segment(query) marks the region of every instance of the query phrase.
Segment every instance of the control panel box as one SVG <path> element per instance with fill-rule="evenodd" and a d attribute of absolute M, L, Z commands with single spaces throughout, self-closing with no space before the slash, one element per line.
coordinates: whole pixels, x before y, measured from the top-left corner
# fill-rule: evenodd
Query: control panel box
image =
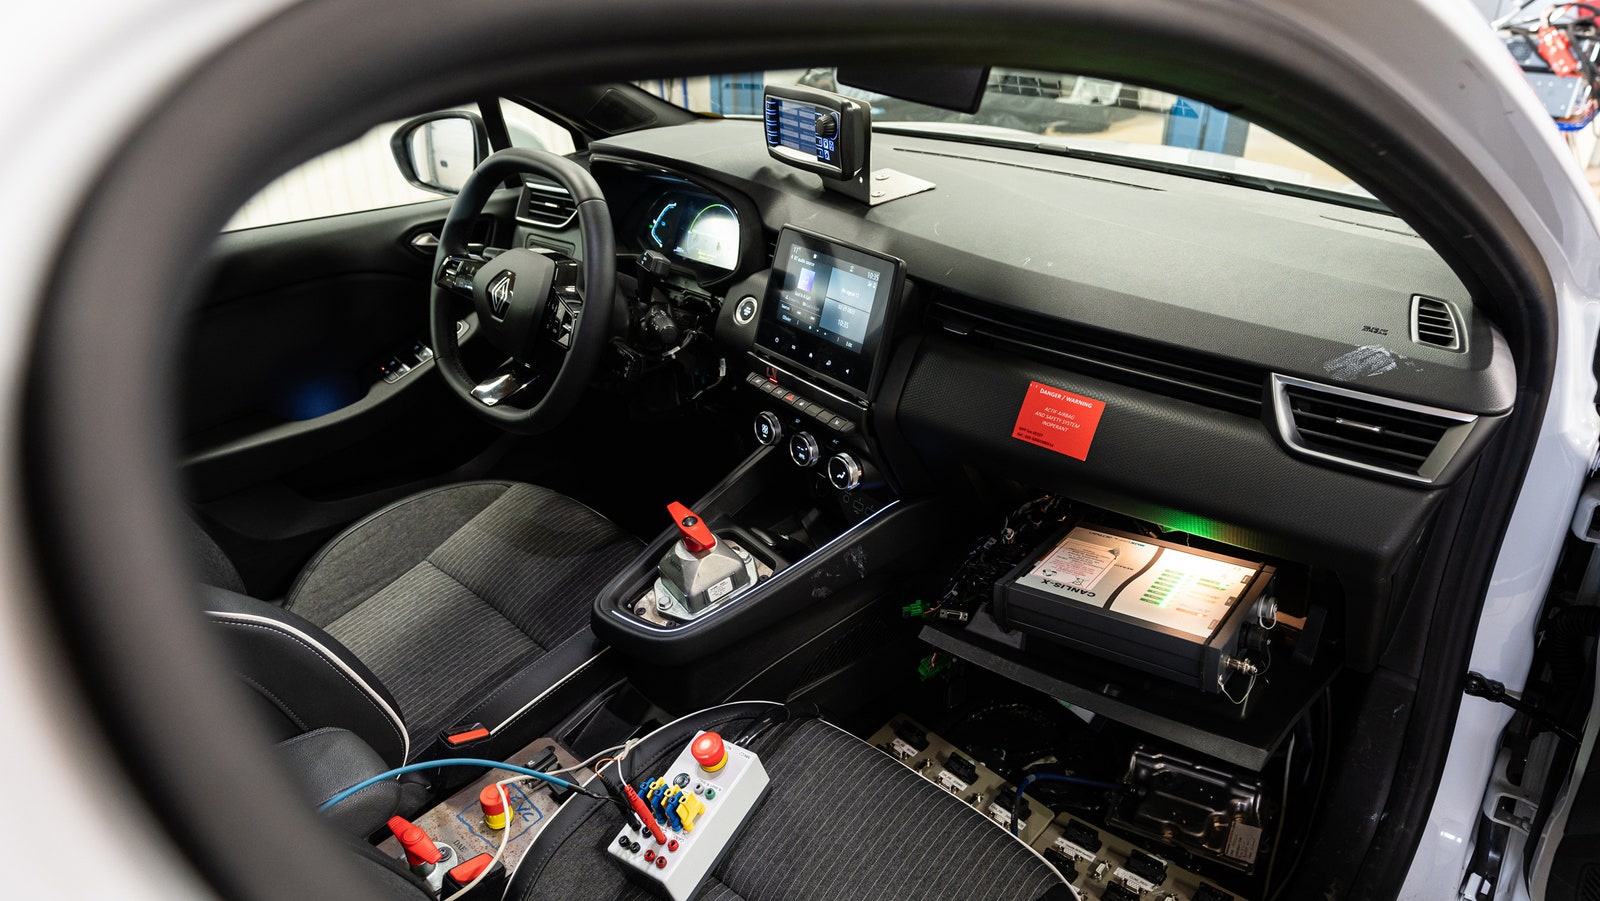
<path fill-rule="evenodd" d="M 1242 628 L 1257 616 L 1256 606 L 1274 576 L 1272 566 L 1093 525 L 1080 524 L 1048 541 L 994 585 L 995 618 L 1006 627 L 1209 692 L 1220 692 L 1233 672 L 1255 673 L 1242 642 Z"/>
<path fill-rule="evenodd" d="M 762 798 L 770 781 L 756 753 L 724 741 L 715 732 L 699 732 L 664 772 L 643 777 L 633 787 L 654 819 L 641 833 L 625 825 L 608 845 L 608 852 L 635 878 L 654 892 L 677 901 L 687 901 L 714 868 Z"/>

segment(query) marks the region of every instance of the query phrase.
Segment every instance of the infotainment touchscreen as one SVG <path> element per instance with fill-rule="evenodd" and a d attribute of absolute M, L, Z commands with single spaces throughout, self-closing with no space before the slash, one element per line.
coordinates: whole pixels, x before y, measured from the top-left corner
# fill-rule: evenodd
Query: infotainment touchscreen
<path fill-rule="evenodd" d="M 789 226 L 780 233 L 757 334 L 757 345 L 762 351 L 865 396 L 870 388 L 885 322 L 898 295 L 903 267 L 901 261 Z"/>

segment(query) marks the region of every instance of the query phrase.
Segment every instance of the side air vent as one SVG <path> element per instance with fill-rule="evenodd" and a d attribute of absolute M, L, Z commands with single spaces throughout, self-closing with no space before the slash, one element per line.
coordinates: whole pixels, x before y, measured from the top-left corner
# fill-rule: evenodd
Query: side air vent
<path fill-rule="evenodd" d="M 929 314 L 946 332 L 1008 354 L 1019 354 L 1072 371 L 1223 410 L 1251 416 L 1260 416 L 1265 372 L 1256 367 L 1178 347 L 1151 342 L 1048 317 L 992 306 L 945 291 L 931 305 Z"/>
<path fill-rule="evenodd" d="M 576 205 L 569 192 L 559 186 L 542 182 L 525 180 L 523 192 L 519 203 L 518 220 L 527 224 L 545 228 L 563 228 L 571 223 L 576 214 Z"/>
<path fill-rule="evenodd" d="M 1453 305 L 1445 301 L 1415 294 L 1412 298 L 1411 318 L 1411 339 L 1415 342 L 1454 351 L 1465 350 L 1461 317 Z"/>
<path fill-rule="evenodd" d="M 1292 449 L 1304 455 L 1368 471 L 1382 473 L 1415 482 L 1432 483 L 1441 477 L 1477 422 L 1479 417 L 1273 374 L 1275 416 L 1281 437 Z"/>

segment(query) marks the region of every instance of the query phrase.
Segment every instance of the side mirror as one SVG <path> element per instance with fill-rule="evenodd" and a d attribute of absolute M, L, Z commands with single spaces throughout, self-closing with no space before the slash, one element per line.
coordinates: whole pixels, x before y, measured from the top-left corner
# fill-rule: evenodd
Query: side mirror
<path fill-rule="evenodd" d="M 390 142 L 396 164 L 407 181 L 418 188 L 445 195 L 457 194 L 475 168 L 489 153 L 489 142 L 486 127 L 479 116 L 470 112 L 453 110 L 428 114 L 408 121 L 398 128 Z"/>

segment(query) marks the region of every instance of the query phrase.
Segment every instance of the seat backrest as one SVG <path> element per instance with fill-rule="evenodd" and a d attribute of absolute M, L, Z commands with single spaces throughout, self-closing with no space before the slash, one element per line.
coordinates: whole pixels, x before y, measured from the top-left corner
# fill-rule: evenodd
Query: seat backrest
<path fill-rule="evenodd" d="M 184 518 L 191 559 L 199 571 L 206 614 L 224 630 L 235 671 L 258 701 L 277 740 L 327 727 L 337 727 L 349 730 L 372 746 L 390 767 L 406 763 L 412 746 L 397 703 L 373 673 L 341 643 L 309 621 L 281 607 L 249 596 L 236 568 L 208 532 L 195 519 Z"/>
<path fill-rule="evenodd" d="M 304 618 L 273 604 L 216 586 L 201 586 L 206 614 L 223 630 L 235 671 L 259 701 L 279 739 L 329 726 L 344 728 L 362 738 L 392 767 L 406 763 L 413 746 L 397 703 L 377 678 L 358 658 L 330 635 Z"/>

